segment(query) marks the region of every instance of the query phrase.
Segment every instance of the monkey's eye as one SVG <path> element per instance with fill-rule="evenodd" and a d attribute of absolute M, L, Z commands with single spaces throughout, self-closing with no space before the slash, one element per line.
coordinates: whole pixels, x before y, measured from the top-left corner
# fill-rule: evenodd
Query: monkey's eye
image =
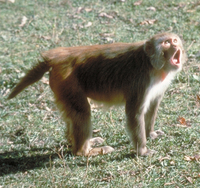
<path fill-rule="evenodd" d="M 176 39 L 174 39 L 173 42 L 176 43 L 179 41 Z"/>
<path fill-rule="evenodd" d="M 171 41 L 168 40 L 164 41 L 164 44 L 169 44 L 170 42 Z"/>

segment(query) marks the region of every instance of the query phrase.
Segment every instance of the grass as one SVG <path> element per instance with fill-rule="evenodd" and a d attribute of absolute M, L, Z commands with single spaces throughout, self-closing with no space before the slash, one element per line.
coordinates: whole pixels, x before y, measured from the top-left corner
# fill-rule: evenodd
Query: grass
<path fill-rule="evenodd" d="M 193 1 L 183 0 L 143 1 L 136 6 L 135 1 L 127 0 L 123 1 L 117 0 L 106 1 L 102 0 L 43 0 L 37 1 L 25 0 L 12 3 L 8 1 L 0 1 L 0 115 L 0 187 L 91 187 L 177 187 L 200 187 L 200 181 L 200 95 L 200 37 L 199 33 L 200 25 L 199 19 L 200 15 L 200 4 L 197 0 Z M 164 31 L 171 31 L 179 34 L 184 39 L 184 45 L 188 55 L 188 60 L 183 69 L 166 93 L 160 107 L 155 127 L 164 131 L 166 135 L 156 140 L 148 140 L 147 147 L 158 151 L 155 155 L 147 157 L 138 157 L 134 154 L 124 127 L 125 119 L 123 107 L 111 109 L 105 112 L 100 110 L 92 110 L 92 116 L 93 128 L 101 130 L 94 135 L 106 138 L 106 144 L 115 148 L 115 152 L 107 155 L 88 158 L 73 156 L 69 149 L 63 134 L 65 126 L 53 102 L 53 97 L 46 80 L 47 76 L 41 81 L 29 87 L 14 99 L 7 102 L 6 98 L 11 89 L 38 58 L 41 51 L 60 46 L 72 46 L 98 44 L 113 42 L 132 42 L 146 39 L 155 34 Z M 186 125 L 180 124 L 181 119 L 187 121 Z M 26 22 L 22 22 L 23 17 Z"/>

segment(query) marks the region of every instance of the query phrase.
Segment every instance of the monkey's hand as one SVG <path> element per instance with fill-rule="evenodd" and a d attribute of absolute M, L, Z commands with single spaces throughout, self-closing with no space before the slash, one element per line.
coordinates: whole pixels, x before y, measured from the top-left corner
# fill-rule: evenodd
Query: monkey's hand
<path fill-rule="evenodd" d="M 165 134 L 164 132 L 160 130 L 157 130 L 150 133 L 150 138 L 152 139 L 156 139 L 156 138 Z"/>

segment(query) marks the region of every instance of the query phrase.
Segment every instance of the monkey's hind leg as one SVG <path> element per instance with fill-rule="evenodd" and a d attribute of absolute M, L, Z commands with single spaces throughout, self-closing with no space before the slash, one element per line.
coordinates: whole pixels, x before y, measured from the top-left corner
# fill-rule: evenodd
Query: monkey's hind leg
<path fill-rule="evenodd" d="M 67 128 L 66 135 L 68 141 L 72 144 L 72 148 L 74 155 L 89 156 L 93 156 L 101 154 L 106 154 L 111 152 L 115 149 L 109 146 L 104 146 L 100 147 L 92 148 L 92 146 L 101 144 L 105 141 L 100 137 L 92 138 L 92 129 L 90 117 L 91 117 L 90 108 L 90 106 L 86 97 L 82 91 L 77 89 L 77 90 L 72 92 L 72 90 L 64 91 L 61 92 L 63 93 L 59 96 L 60 97 L 56 96 L 56 102 L 59 108 L 63 114 L 63 117 L 66 123 Z"/>

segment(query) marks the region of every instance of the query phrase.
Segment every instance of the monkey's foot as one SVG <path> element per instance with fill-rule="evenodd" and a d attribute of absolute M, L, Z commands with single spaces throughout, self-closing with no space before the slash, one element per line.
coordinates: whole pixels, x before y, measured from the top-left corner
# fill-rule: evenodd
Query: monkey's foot
<path fill-rule="evenodd" d="M 89 153 L 88 156 L 91 156 L 102 155 L 110 153 L 114 151 L 114 148 L 113 148 L 109 146 L 101 146 L 103 147 L 92 148 Z"/>
<path fill-rule="evenodd" d="M 146 147 L 142 149 L 140 149 L 140 151 L 134 149 L 133 152 L 134 150 L 134 154 L 135 153 L 139 156 L 151 156 L 157 152 L 154 150 L 147 149 Z"/>
<path fill-rule="evenodd" d="M 151 156 L 157 152 L 154 150 L 152 150 L 148 149 L 146 153 L 141 156 Z"/>
<path fill-rule="evenodd" d="M 93 146 L 102 144 L 104 141 L 105 140 L 100 137 L 94 137 L 96 138 L 91 138 L 89 141 L 90 145 Z"/>
<path fill-rule="evenodd" d="M 156 139 L 156 138 L 165 134 L 164 132 L 160 130 L 157 130 L 150 133 L 150 138 L 152 139 Z"/>

